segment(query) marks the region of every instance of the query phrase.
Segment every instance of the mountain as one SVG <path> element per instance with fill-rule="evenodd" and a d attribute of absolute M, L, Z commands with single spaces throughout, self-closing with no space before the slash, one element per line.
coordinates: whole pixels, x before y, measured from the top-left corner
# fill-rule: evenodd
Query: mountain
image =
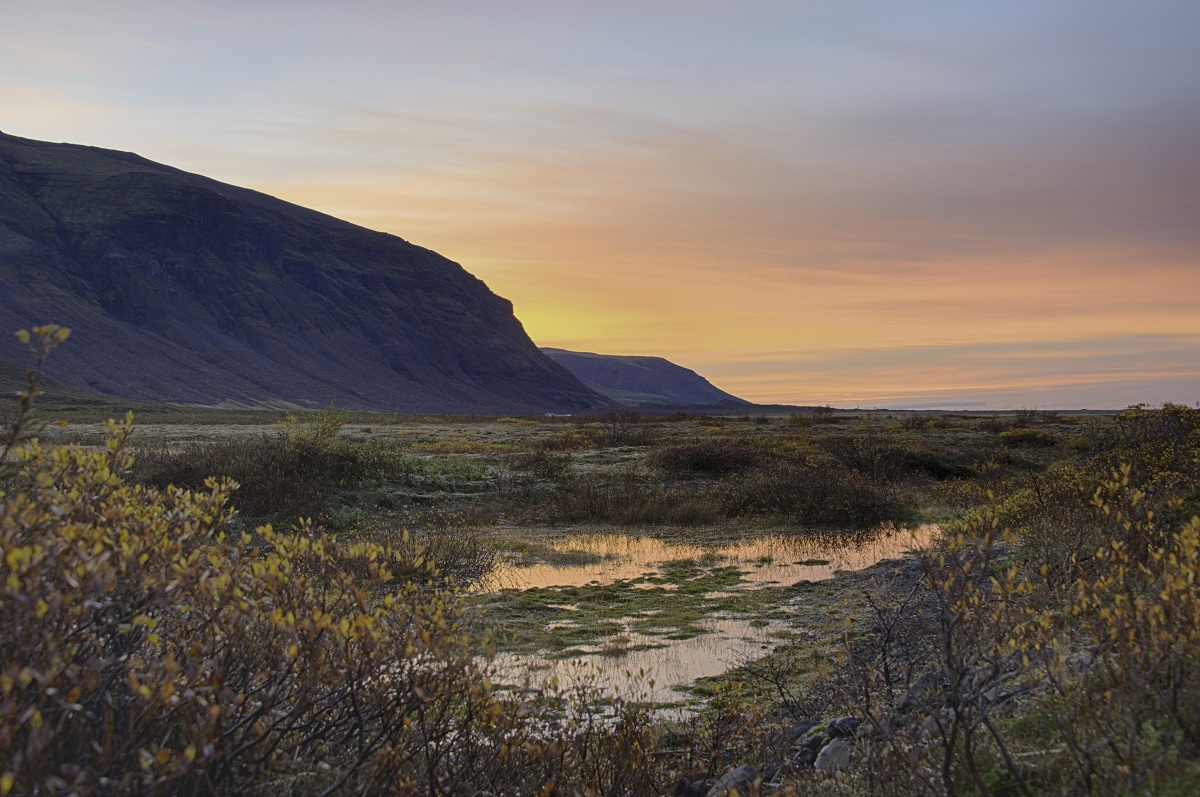
<path fill-rule="evenodd" d="M 453 261 L 392 235 L 376 232 L 258 193 L 161 165 L 129 153 L 23 139 L 0 133 L 0 359 L 24 363 L 28 359 L 8 331 L 50 321 L 73 328 L 71 341 L 53 354 L 47 372 L 72 385 L 135 399 L 202 404 L 288 402 L 304 406 L 325 406 L 333 397 L 343 407 L 391 411 L 516 413 L 589 410 L 609 403 L 537 350 L 514 315 L 511 305 Z"/>
<path fill-rule="evenodd" d="M 662 406 L 695 408 L 719 406 L 732 409 L 755 406 L 751 403 L 720 390 L 699 374 L 660 357 L 605 355 L 570 351 L 553 348 L 541 348 L 544 353 L 578 377 L 584 384 L 619 403 L 631 406 Z"/>

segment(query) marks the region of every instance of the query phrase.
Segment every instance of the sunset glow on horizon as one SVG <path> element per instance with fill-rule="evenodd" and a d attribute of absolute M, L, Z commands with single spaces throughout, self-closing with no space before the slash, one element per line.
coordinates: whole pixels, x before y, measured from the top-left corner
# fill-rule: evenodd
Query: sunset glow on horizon
<path fill-rule="evenodd" d="M 701 373 L 723 390 L 757 402 L 861 407 L 1102 408 L 1200 400 L 1200 6 L 1193 2 L 927 3 L 462 3 L 90 2 L 75 1 L 15 6 L 0 37 L 0 130 L 15 135 L 125 150 L 401 236 L 457 261 L 507 300 L 538 345 L 604 353 L 662 356 Z"/>

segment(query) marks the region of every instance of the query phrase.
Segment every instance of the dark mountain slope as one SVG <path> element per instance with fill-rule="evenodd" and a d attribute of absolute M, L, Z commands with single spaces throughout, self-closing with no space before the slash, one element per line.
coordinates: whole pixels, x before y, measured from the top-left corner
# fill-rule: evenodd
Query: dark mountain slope
<path fill-rule="evenodd" d="M 342 406 L 420 412 L 527 412 L 589 409 L 606 402 L 540 353 L 527 336 L 508 303 L 452 261 L 391 235 L 372 231 L 265 195 L 160 165 L 131 154 L 74 145 L 44 143 L 0 134 L 0 359 L 24 361 L 9 330 L 49 321 L 72 327 L 72 341 L 53 356 L 48 372 L 71 384 L 138 399 L 199 403 L 282 401 L 322 405 L 335 397 Z"/>
<path fill-rule="evenodd" d="M 751 403 L 720 390 L 697 373 L 659 357 L 603 355 L 550 348 L 542 348 L 543 352 L 570 371 L 588 386 L 620 403 L 632 406 L 659 406 L 698 407 L 719 405 L 732 408 L 753 406 Z"/>

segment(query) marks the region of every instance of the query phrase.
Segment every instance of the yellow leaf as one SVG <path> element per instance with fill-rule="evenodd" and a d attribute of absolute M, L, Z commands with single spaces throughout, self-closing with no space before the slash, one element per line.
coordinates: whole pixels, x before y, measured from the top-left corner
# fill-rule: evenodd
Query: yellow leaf
<path fill-rule="evenodd" d="M 0 777 L 0 797 L 6 797 L 12 790 L 14 783 L 14 778 L 11 773 L 6 773 Z"/>

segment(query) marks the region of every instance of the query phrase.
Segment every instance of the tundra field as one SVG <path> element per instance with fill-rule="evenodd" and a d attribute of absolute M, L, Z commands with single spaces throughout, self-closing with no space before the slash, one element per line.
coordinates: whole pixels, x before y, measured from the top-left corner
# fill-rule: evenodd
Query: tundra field
<path fill-rule="evenodd" d="M 14 404 L 4 470 L 0 794 L 146 793 L 709 794 L 1191 794 L 1200 770 L 1200 410 L 1178 405 L 1104 413 L 948 414 L 817 410 L 785 416 L 456 417 L 138 406 L 133 425 L 97 423 L 113 409 L 47 394 L 36 401 L 41 418 L 71 417 L 30 439 L 31 413 Z"/>

